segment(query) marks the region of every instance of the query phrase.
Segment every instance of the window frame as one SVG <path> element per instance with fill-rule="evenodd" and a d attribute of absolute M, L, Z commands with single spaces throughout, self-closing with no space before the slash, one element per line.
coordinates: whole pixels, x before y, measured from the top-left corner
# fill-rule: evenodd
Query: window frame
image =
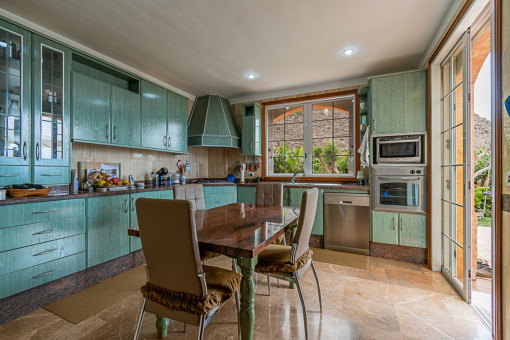
<path fill-rule="evenodd" d="M 305 173 L 298 174 L 296 178 L 297 182 L 310 181 L 340 181 L 351 182 L 356 180 L 356 175 L 360 165 L 360 161 L 357 152 L 360 143 L 359 126 L 359 97 L 356 89 L 348 91 L 335 92 L 319 95 L 306 96 L 283 100 L 266 102 L 262 103 L 263 126 L 262 151 L 263 164 L 262 169 L 262 178 L 266 180 L 289 180 L 294 175 L 289 173 L 287 174 L 282 173 L 274 174 L 268 173 L 269 169 L 269 164 L 267 148 L 268 142 L 268 132 L 267 113 L 269 110 L 287 106 L 311 105 L 323 102 L 328 102 L 347 99 L 353 99 L 354 103 L 353 114 L 354 145 L 352 165 L 354 169 L 348 174 L 313 174 L 313 169 L 307 169 L 307 161 L 310 166 L 312 163 L 311 155 L 307 155 L 306 159 L 304 159 L 304 165 Z M 313 149 L 312 142 L 313 116 L 305 113 L 303 132 L 303 144 L 307 152 Z M 306 172 L 306 170 L 312 170 L 312 172 Z"/>

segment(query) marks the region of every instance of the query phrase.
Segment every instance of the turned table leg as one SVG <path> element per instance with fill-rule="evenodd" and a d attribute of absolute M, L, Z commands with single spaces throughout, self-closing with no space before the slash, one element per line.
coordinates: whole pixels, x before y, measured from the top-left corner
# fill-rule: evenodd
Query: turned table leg
<path fill-rule="evenodd" d="M 253 340 L 253 333 L 255 317 L 254 304 L 254 291 L 255 293 L 253 275 L 255 266 L 258 260 L 258 256 L 253 258 L 239 258 L 237 262 L 241 269 L 242 278 L 241 282 L 240 291 L 241 298 L 240 299 L 240 316 L 239 316 L 241 328 L 241 340 Z"/>
<path fill-rule="evenodd" d="M 168 327 L 169 323 L 169 319 L 158 315 L 156 315 L 157 319 L 156 320 L 156 326 L 158 335 L 158 339 L 162 339 L 166 337 L 167 335 Z"/>

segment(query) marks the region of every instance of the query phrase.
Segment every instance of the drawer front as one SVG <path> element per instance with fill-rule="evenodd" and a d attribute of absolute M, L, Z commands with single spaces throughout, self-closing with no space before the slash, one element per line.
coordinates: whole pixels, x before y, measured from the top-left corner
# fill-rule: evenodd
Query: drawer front
<path fill-rule="evenodd" d="M 85 235 L 83 234 L 78 235 L 66 238 L 17 249 L 0 253 L 0 275 L 3 275 L 34 266 L 61 258 L 85 251 Z"/>
<path fill-rule="evenodd" d="M 207 186 L 203 188 L 204 190 L 204 194 L 235 194 L 237 191 L 235 186 Z"/>
<path fill-rule="evenodd" d="M 70 199 L 68 200 L 64 200 L 44 202 L 12 205 L 0 207 L 0 228 L 29 224 L 67 218 L 81 216 L 85 215 L 85 199 Z"/>
<path fill-rule="evenodd" d="M 77 254 L 66 257 L 28 268 L 8 274 L 0 276 L 0 299 L 37 286 L 77 272 L 81 270 L 85 269 L 85 253 L 82 252 Z"/>
<path fill-rule="evenodd" d="M 161 199 L 172 199 L 174 198 L 173 191 L 174 190 L 164 190 L 160 192 L 161 194 Z"/>
<path fill-rule="evenodd" d="M 32 181 L 30 181 L 30 172 L 29 166 L 0 166 L 0 187 L 16 184 L 28 183 Z"/>
<path fill-rule="evenodd" d="M 76 217 L 37 223 L 0 229 L 0 252 L 1 252 L 36 244 L 85 233 L 85 217 L 83 216 Z"/>
<path fill-rule="evenodd" d="M 38 166 L 34 166 L 34 183 L 39 184 L 47 185 L 60 184 L 70 184 L 70 174 L 69 167 L 56 167 Z"/>

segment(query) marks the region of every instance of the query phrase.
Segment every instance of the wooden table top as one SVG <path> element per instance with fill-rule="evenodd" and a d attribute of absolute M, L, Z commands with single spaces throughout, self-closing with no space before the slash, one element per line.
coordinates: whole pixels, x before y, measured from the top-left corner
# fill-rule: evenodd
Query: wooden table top
<path fill-rule="evenodd" d="M 228 205 L 206 210 L 197 211 L 195 215 L 197 234 L 200 249 L 204 251 L 211 251 L 233 257 L 239 257 L 252 258 L 256 256 L 285 232 L 289 228 L 296 224 L 299 216 L 300 209 L 292 207 L 266 206 L 261 206 L 239 203 L 234 203 Z M 129 235 L 139 237 L 139 229 L 135 227 L 128 230 Z"/>

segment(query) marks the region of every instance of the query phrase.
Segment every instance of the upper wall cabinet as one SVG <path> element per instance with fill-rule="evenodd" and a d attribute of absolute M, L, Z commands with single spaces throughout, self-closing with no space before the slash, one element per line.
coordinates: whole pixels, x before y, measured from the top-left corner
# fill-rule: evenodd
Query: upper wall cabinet
<path fill-rule="evenodd" d="M 159 150 L 166 150 L 168 145 L 167 132 L 167 91 L 160 87 L 142 80 L 141 85 L 141 107 L 142 147 Z"/>
<path fill-rule="evenodd" d="M 53 42 L 38 36 L 33 36 L 32 70 L 33 96 L 33 145 L 34 165 L 51 166 L 69 166 L 70 132 L 70 71 L 71 67 L 70 50 Z"/>
<path fill-rule="evenodd" d="M 168 92 L 167 99 L 167 134 L 168 136 L 167 141 L 167 150 L 178 153 L 187 153 L 187 122 L 188 102 L 187 98 L 182 97 L 171 92 Z"/>
<path fill-rule="evenodd" d="M 242 105 L 242 151 L 241 155 L 250 156 L 262 156 L 262 139 L 261 135 L 262 129 L 262 109 L 260 105 L 256 103 L 251 103 Z"/>
<path fill-rule="evenodd" d="M 72 78 L 72 89 L 73 141 L 81 141 L 101 143 L 109 143 L 110 139 L 110 85 L 102 81 L 73 71 Z"/>
<path fill-rule="evenodd" d="M 111 86 L 111 113 L 112 127 L 111 140 L 112 144 L 137 147 L 141 145 L 140 120 L 140 98 L 139 94 L 115 86 Z"/>
<path fill-rule="evenodd" d="M 388 133 L 419 132 L 427 130 L 427 70 L 419 70 L 391 75 L 381 76 L 370 78 L 370 104 L 371 132 L 375 134 Z"/>
<path fill-rule="evenodd" d="M 0 186 L 16 183 L 30 182 L 30 172 L 28 167 L 30 163 L 31 135 L 31 56 L 31 37 L 30 33 L 6 22 L 0 20 L 0 165 L 16 165 L 16 168 L 0 168 Z"/>

